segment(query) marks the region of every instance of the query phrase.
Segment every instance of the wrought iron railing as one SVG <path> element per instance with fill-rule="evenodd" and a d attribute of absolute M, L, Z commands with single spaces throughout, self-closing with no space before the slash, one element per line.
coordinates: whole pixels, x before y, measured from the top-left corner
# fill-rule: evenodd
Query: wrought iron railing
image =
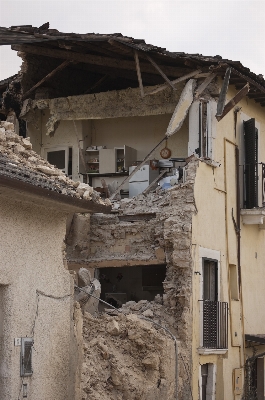
<path fill-rule="evenodd" d="M 239 165 L 240 180 L 242 183 L 243 204 L 243 208 L 248 209 L 261 206 L 265 207 L 265 163 L 261 162 L 259 163 Z M 262 204 L 260 204 L 259 198 L 261 198 Z M 261 189 L 261 197 L 259 195 Z"/>
<path fill-rule="evenodd" d="M 213 349 L 228 349 L 228 303 L 216 301 L 204 300 L 202 302 L 203 314 L 202 345 L 204 348 Z"/>

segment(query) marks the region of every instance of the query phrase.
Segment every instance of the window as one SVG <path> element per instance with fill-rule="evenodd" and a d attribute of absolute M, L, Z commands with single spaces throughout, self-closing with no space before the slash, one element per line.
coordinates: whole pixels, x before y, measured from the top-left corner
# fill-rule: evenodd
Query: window
<path fill-rule="evenodd" d="M 204 259 L 203 262 L 203 300 L 217 301 L 218 299 L 218 262 L 215 260 Z"/>
<path fill-rule="evenodd" d="M 72 148 L 70 147 L 61 147 L 55 148 L 48 148 L 44 149 L 44 156 L 47 160 L 50 163 L 55 166 L 67 175 L 70 176 L 72 175 Z"/>

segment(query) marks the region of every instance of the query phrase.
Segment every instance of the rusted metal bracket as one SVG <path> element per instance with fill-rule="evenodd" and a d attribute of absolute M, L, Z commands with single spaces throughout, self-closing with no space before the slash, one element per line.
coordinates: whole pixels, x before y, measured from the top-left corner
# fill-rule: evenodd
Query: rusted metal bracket
<path fill-rule="evenodd" d="M 217 106 L 217 111 L 216 116 L 221 116 L 223 112 L 225 104 L 226 97 L 229 85 L 229 83 L 231 72 L 231 68 L 227 68 L 226 71 L 222 87 L 219 97 L 218 103 Z"/>
<path fill-rule="evenodd" d="M 29 90 L 23 95 L 23 100 L 29 96 L 29 94 L 30 94 L 42 84 L 54 76 L 55 74 L 63 69 L 68 66 L 71 62 L 72 61 L 66 60 L 57 67 L 42 79 L 37 83 Z"/>
<path fill-rule="evenodd" d="M 135 49 L 134 54 L 134 55 L 136 67 L 138 81 L 141 94 L 142 99 L 145 95 L 144 92 L 144 88 L 143 86 L 141 73 L 139 60 L 138 53 Z"/>
<path fill-rule="evenodd" d="M 217 114 L 216 116 L 216 120 L 217 118 L 218 122 L 239 102 L 242 98 L 246 96 L 249 91 L 250 87 L 248 82 L 225 106 L 222 115 L 218 116 Z"/>

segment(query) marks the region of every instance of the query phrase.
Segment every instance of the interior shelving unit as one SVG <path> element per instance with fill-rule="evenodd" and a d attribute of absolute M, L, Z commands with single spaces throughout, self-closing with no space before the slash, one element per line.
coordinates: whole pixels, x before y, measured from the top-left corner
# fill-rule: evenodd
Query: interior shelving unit
<path fill-rule="evenodd" d="M 99 173 L 99 150 L 86 150 L 86 157 L 87 169 L 87 173 Z"/>
<path fill-rule="evenodd" d="M 98 174 L 121 173 L 128 172 L 129 168 L 137 159 L 137 150 L 125 145 L 121 147 L 116 147 L 112 149 L 102 149 L 96 150 L 86 149 L 86 154 L 87 174 Z"/>

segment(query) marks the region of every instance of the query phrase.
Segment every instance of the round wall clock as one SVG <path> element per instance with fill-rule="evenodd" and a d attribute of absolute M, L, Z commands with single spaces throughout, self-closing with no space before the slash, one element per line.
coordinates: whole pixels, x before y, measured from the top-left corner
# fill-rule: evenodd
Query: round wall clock
<path fill-rule="evenodd" d="M 166 140 L 166 144 L 165 148 L 163 148 L 160 152 L 160 154 L 163 159 L 167 159 L 170 158 L 171 154 L 171 150 L 167 147 L 167 142 Z"/>

